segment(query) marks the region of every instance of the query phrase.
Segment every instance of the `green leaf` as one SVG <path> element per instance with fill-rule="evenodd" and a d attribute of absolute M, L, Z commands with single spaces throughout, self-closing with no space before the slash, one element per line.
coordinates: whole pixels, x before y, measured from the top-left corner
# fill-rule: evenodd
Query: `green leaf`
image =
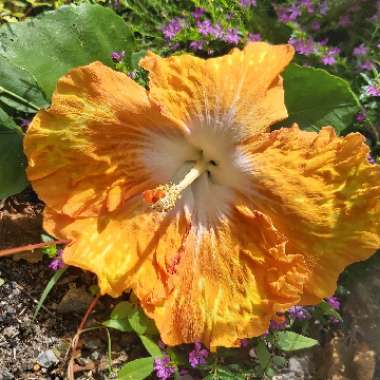
<path fill-rule="evenodd" d="M 318 306 L 321 310 L 324 316 L 325 315 L 326 315 L 334 317 L 341 321 L 343 320 L 340 314 L 334 309 L 325 301 L 322 301 Z"/>
<path fill-rule="evenodd" d="M 147 326 L 148 319 L 140 308 L 135 307 L 135 308 L 129 317 L 129 322 L 133 330 L 138 334 L 143 334 L 146 332 L 148 325 Z"/>
<path fill-rule="evenodd" d="M 147 351 L 151 356 L 155 358 L 160 357 L 164 356 L 163 355 L 158 345 L 150 338 L 146 336 L 142 335 L 138 336 L 140 337 L 142 343 Z"/>
<path fill-rule="evenodd" d="M 123 301 L 123 302 L 118 303 L 113 309 L 111 313 L 111 319 L 128 319 L 134 309 L 134 307 L 131 303 L 127 301 Z"/>
<path fill-rule="evenodd" d="M 15 65 L 5 58 L 0 56 L 0 105 L 2 104 L 21 112 L 34 113 L 40 109 L 49 105 L 38 85 L 34 78 L 25 70 Z"/>
<path fill-rule="evenodd" d="M 21 192 L 28 184 L 25 173 L 26 161 L 22 148 L 22 131 L 8 114 L 0 108 L 0 200 L 14 194 Z"/>
<path fill-rule="evenodd" d="M 33 315 L 33 320 L 37 316 L 47 297 L 60 278 L 66 270 L 67 269 L 66 267 L 56 271 L 49 281 L 42 293 L 37 305 L 35 311 Z"/>
<path fill-rule="evenodd" d="M 101 323 L 105 326 L 122 332 L 132 332 L 133 330 L 130 325 L 128 321 L 128 320 L 121 319 L 123 320 L 111 319 Z"/>
<path fill-rule="evenodd" d="M 290 352 L 304 349 L 313 347 L 318 345 L 318 341 L 314 339 L 289 331 L 279 331 L 274 333 L 274 339 L 275 337 L 274 343 L 279 349 L 286 352 Z"/>
<path fill-rule="evenodd" d="M 112 67 L 113 65 L 111 57 L 112 51 L 120 50 L 133 51 L 134 47 L 134 38 L 129 28 L 122 18 L 110 9 L 99 5 L 84 3 L 78 6 L 74 5 L 64 6 L 58 9 L 24 21 L 5 25 L 0 28 L 0 55 L 7 57 L 12 63 L 24 69 L 35 78 L 38 84 L 45 94 L 50 98 L 59 77 L 68 72 L 71 68 L 89 63 L 98 60 Z"/>
<path fill-rule="evenodd" d="M 132 332 L 133 330 L 130 324 L 128 319 L 133 311 L 133 305 L 126 301 L 124 301 L 117 304 L 112 311 L 111 315 L 111 319 L 110 319 L 102 323 L 104 326 L 115 329 L 122 332 Z"/>
<path fill-rule="evenodd" d="M 266 345 L 263 341 L 260 340 L 255 348 L 255 351 L 257 356 L 258 362 L 263 372 L 264 371 L 265 371 L 269 364 L 271 359 L 271 355 Z"/>
<path fill-rule="evenodd" d="M 289 116 L 286 120 L 280 123 L 279 126 L 289 126 L 295 122 L 299 124 L 300 128 L 305 130 L 316 131 L 320 130 L 322 126 L 330 125 L 335 128 L 337 134 L 340 134 L 352 124 L 354 116 L 359 110 L 359 103 L 357 98 L 351 89 L 348 82 L 341 78 L 330 74 L 326 70 L 299 66 L 292 63 L 284 73 L 285 101 Z"/>
<path fill-rule="evenodd" d="M 147 358 L 142 358 L 131 361 L 125 364 L 120 370 L 118 374 L 118 380 L 141 380 L 145 379 L 153 372 L 153 368 L 154 358 L 150 357 L 145 357 Z"/>

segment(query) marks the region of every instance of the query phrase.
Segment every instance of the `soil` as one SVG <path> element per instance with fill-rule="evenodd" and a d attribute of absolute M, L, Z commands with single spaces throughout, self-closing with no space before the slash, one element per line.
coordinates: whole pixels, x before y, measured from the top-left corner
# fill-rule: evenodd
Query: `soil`
<path fill-rule="evenodd" d="M 93 275 L 73 268 L 68 269 L 49 295 L 35 320 L 33 316 L 40 295 L 54 272 L 48 268 L 49 260 L 44 254 L 31 252 L 0 259 L 0 380 L 54 380 L 67 379 L 66 368 L 70 354 L 69 349 L 84 313 L 92 299 L 91 286 L 97 282 Z M 327 380 L 380 380 L 380 369 L 376 362 L 380 356 L 380 280 L 378 276 L 380 265 L 379 254 L 366 263 L 352 266 L 342 279 L 349 291 L 343 310 L 344 327 L 336 331 L 332 339 L 325 340 L 321 335 L 322 347 L 293 356 L 288 368 L 275 378 L 281 380 L 300 380 L 304 379 Z M 41 242 L 41 225 L 43 205 L 29 189 L 18 195 L 0 203 L 0 249 Z M 107 349 L 107 336 L 103 328 L 82 334 L 75 356 L 74 367 L 76 380 L 103 380 L 117 378 L 111 369 Z M 111 331 L 112 353 L 111 363 L 114 370 L 126 361 L 146 354 L 135 335 Z M 96 326 L 107 319 L 114 304 L 120 301 L 103 296 L 88 320 L 86 327 Z"/>

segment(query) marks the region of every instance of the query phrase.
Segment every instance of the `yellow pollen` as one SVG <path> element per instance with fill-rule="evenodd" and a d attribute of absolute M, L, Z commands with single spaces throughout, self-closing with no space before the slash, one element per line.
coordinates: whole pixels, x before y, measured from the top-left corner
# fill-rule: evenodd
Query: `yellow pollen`
<path fill-rule="evenodd" d="M 208 167 L 208 163 L 203 160 L 199 160 L 187 173 L 181 181 L 177 184 L 172 183 L 170 184 L 161 185 L 152 190 L 144 191 L 143 196 L 145 202 L 149 203 L 153 209 L 162 212 L 166 212 L 174 208 L 177 201 L 181 196 L 181 192 L 189 186 L 200 176 L 205 172 Z"/>

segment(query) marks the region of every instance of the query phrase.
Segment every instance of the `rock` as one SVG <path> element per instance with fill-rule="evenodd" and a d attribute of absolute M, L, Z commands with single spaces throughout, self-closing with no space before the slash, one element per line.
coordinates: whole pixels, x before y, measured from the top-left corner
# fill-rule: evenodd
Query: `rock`
<path fill-rule="evenodd" d="M 0 380 L 14 380 L 15 378 L 15 377 L 9 370 L 5 369 L 5 371 L 2 371 L 4 372 L 0 374 Z"/>
<path fill-rule="evenodd" d="M 354 355 L 352 363 L 353 371 L 356 375 L 356 379 L 361 380 L 366 380 L 374 378 L 376 363 L 376 355 L 374 351 L 369 349 L 365 343 L 363 343 L 358 346 Z"/>
<path fill-rule="evenodd" d="M 75 312 L 80 313 L 86 311 L 93 298 L 84 288 L 79 288 L 71 287 L 66 293 L 60 302 L 57 307 L 57 311 L 61 313 L 71 313 Z"/>
<path fill-rule="evenodd" d="M 49 368 L 59 362 L 59 360 L 55 354 L 52 350 L 48 350 L 43 352 L 42 352 L 38 355 L 37 360 L 38 364 L 45 368 Z"/>
<path fill-rule="evenodd" d="M 19 331 L 17 327 L 13 325 L 6 327 L 2 332 L 3 335 L 7 338 L 13 338 L 19 334 Z"/>
<path fill-rule="evenodd" d="M 95 361 L 99 359 L 100 355 L 99 351 L 93 351 L 90 356 L 92 360 L 96 360 Z"/>
<path fill-rule="evenodd" d="M 294 373 L 300 377 L 303 378 L 304 376 L 305 378 L 308 371 L 309 365 L 308 358 L 306 357 L 292 357 L 289 359 L 289 363 L 288 365 L 289 371 Z"/>

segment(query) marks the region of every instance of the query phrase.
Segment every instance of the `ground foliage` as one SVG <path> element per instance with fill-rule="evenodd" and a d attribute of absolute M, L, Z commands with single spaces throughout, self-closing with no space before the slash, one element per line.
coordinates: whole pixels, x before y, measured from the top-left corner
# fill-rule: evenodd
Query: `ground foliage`
<path fill-rule="evenodd" d="M 165 55 L 189 52 L 202 57 L 219 56 L 236 46 L 241 47 L 249 40 L 264 40 L 274 43 L 291 43 L 298 53 L 294 62 L 284 73 L 286 103 L 290 117 L 276 127 L 287 126 L 296 121 L 302 129 L 317 130 L 325 125 L 332 125 L 341 135 L 358 130 L 366 136 L 375 161 L 379 155 L 380 111 L 379 99 L 380 95 L 379 53 L 380 3 L 373 1 L 352 2 L 340 0 L 318 2 L 311 0 L 272 2 L 264 0 L 218 1 L 197 0 L 177 2 L 167 0 L 23 1 L 4 1 L 0 6 L 0 140 L 0 200 L 22 191 L 28 185 L 25 175 L 25 160 L 22 150 L 22 137 L 29 121 L 35 112 L 48 106 L 58 78 L 72 68 L 98 59 L 109 66 L 126 73 L 141 84 L 147 85 L 146 73 L 138 67 L 138 61 L 149 50 Z M 212 354 L 197 346 L 184 346 L 174 350 L 160 344 L 155 326 L 143 313 L 132 296 L 116 305 L 109 318 L 103 322 L 102 327 L 137 335 L 147 355 L 128 362 L 115 374 L 120 380 L 148 378 L 155 371 L 157 377 L 164 378 L 163 371 L 175 378 L 183 377 L 186 372 L 205 379 L 248 379 L 272 377 L 286 365 L 289 353 L 317 346 L 321 331 L 326 333 L 337 328 L 342 322 L 333 299 L 318 306 L 303 309 L 303 313 L 288 313 L 272 325 L 267 335 L 242 342 L 241 349 L 220 350 Z M 63 267 L 53 277 L 43 295 L 42 301 L 64 272 Z M 48 256 L 57 255 L 57 249 L 45 251 Z M 345 297 L 345 286 L 340 286 L 339 293 Z M 319 327 L 317 334 L 314 324 L 315 320 Z M 351 276 L 349 271 L 343 277 Z"/>

